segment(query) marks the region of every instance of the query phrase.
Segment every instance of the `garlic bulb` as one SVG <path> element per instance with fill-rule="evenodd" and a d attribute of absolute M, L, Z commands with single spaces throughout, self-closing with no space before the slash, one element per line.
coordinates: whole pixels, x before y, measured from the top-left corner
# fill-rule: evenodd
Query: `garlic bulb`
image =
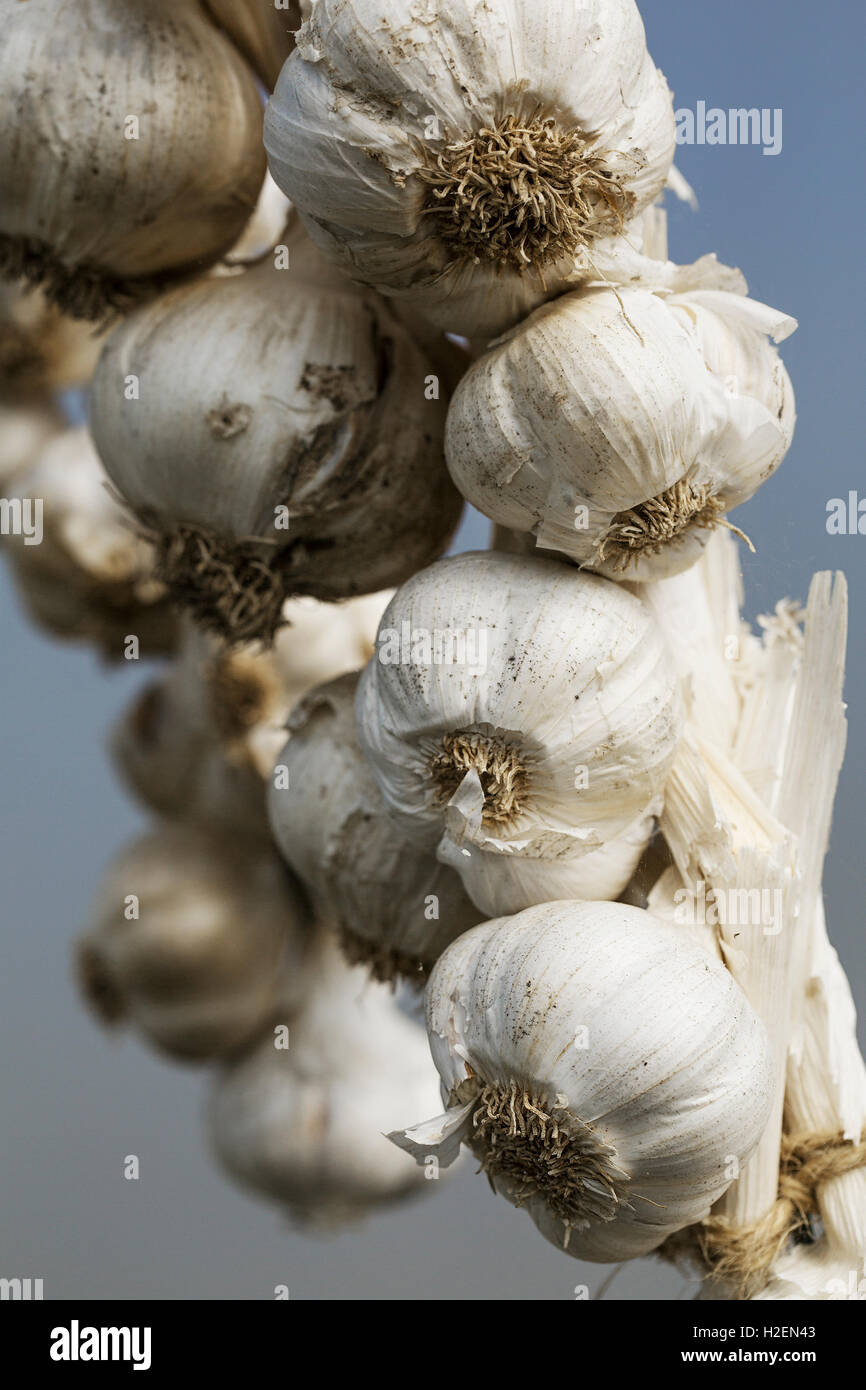
<path fill-rule="evenodd" d="M 299 972 L 307 941 L 306 908 L 277 857 L 242 839 L 196 828 L 162 825 L 131 845 L 113 861 L 99 890 L 91 927 L 76 947 L 79 978 L 87 1002 L 106 1025 L 129 1022 L 155 1047 L 179 1059 L 206 1060 L 227 1056 L 255 1038 L 276 1011 L 297 1000 Z"/>
<path fill-rule="evenodd" d="M 318 0 L 277 83 L 265 116 L 265 143 L 273 176 L 300 211 L 311 236 L 354 276 L 388 294 L 405 297 L 447 329 L 481 338 L 502 330 L 571 280 L 610 271 L 625 224 L 629 243 L 640 244 L 639 213 L 661 193 L 675 149 L 673 106 L 666 82 L 647 54 L 642 22 L 633 0 L 585 0 L 539 5 L 518 0 L 432 0 L 416 13 L 401 0 Z"/>
<path fill-rule="evenodd" d="M 458 520 L 461 504 L 441 457 L 445 406 L 426 363 L 382 301 L 343 280 L 298 236 L 285 244 L 290 266 L 282 270 L 270 259 L 241 275 L 198 282 L 137 311 L 114 331 L 99 361 L 92 388 L 92 430 L 107 472 L 140 520 L 153 531 L 159 551 L 159 571 L 175 597 L 202 625 L 235 642 L 272 638 L 286 597 L 303 593 L 327 600 L 371 592 L 399 581 L 441 552 Z"/>
<path fill-rule="evenodd" d="M 437 1103 L 438 1086 L 422 1031 L 401 1013 L 386 987 L 371 984 L 365 971 L 345 965 L 334 942 L 324 935 L 319 939 L 317 960 L 307 969 L 305 1006 L 289 1027 L 288 1047 L 280 1048 L 273 1037 L 265 1037 L 257 1049 L 217 1079 L 209 1109 L 212 1144 L 222 1165 L 240 1182 L 282 1203 L 297 1220 L 329 1226 L 361 1216 L 370 1209 L 431 1187 L 417 1167 L 388 1143 L 385 1134 L 408 1109 Z"/>
<path fill-rule="evenodd" d="M 620 587 L 549 560 L 488 552 L 453 556 L 426 569 L 398 590 L 380 624 L 377 653 L 363 673 L 356 698 L 360 739 L 380 785 L 389 812 L 408 836 L 458 867 L 470 894 L 486 876 L 470 867 L 478 851 L 493 851 L 501 861 L 498 890 L 511 880 L 516 902 L 525 905 L 524 861 L 586 861 L 593 888 L 612 898 L 627 884 L 641 847 L 628 840 L 643 817 L 646 843 L 678 742 L 682 719 L 678 682 L 654 623 L 644 606 Z M 622 857 L 611 853 L 605 874 L 596 852 L 620 836 L 627 838 Z M 538 864 L 526 868 L 537 892 Z M 578 862 L 570 891 L 578 896 Z"/>
<path fill-rule="evenodd" d="M 496 1191 L 527 1211 L 544 1236 L 577 1258 L 612 1262 L 648 1253 L 673 1232 L 704 1217 L 758 1143 L 770 1107 L 771 1066 L 764 1028 L 723 964 L 641 909 L 610 903 L 560 903 L 538 906 L 509 919 L 490 921 L 459 938 L 439 959 L 427 988 L 427 1021 L 430 1044 L 449 1108 L 446 1116 L 391 1138 L 420 1157 L 436 1151 L 447 1164 L 463 1140 L 480 1161 Z"/>
<path fill-rule="evenodd" d="M 354 709 L 357 675 L 346 675 L 311 692 L 294 711 L 288 723 L 290 738 L 278 759 L 269 794 L 271 825 L 278 848 L 310 892 L 318 914 L 337 930 L 349 960 L 367 963 L 375 977 L 388 982 L 401 973 L 418 983 L 450 942 L 481 919 L 453 870 L 438 863 L 431 853 L 414 848 L 387 815 L 377 783 L 359 748 Z"/>
<path fill-rule="evenodd" d="M 204 0 L 205 7 L 217 24 L 223 28 L 246 58 L 263 83 L 271 90 L 284 63 L 294 46 L 294 32 L 301 23 L 300 7 L 296 0 L 287 0 L 277 6 L 274 0 Z"/>
<path fill-rule="evenodd" d="M 468 500 L 500 525 L 533 534 L 539 544 L 610 577 L 644 580 L 677 573 L 692 564 L 729 509 L 747 500 L 782 461 L 793 433 L 793 396 L 789 378 L 767 336 L 785 337 L 795 321 L 735 294 L 717 290 L 682 293 L 667 301 L 641 288 L 595 288 L 571 293 L 538 310 L 470 369 L 458 388 L 449 412 L 446 449 L 451 475 Z"/>
<path fill-rule="evenodd" d="M 254 207 L 266 165 L 261 147 L 261 104 L 253 76 L 227 39 L 211 24 L 195 0 L 84 0 L 58 6 L 54 0 L 0 0 L 0 24 L 4 37 L 0 73 L 0 126 L 8 133 L 0 152 L 0 185 L 5 189 L 0 220 L 0 274 L 40 284 L 49 298 L 74 317 L 95 318 L 155 291 L 168 279 L 214 262 L 233 244 Z"/>
<path fill-rule="evenodd" d="M 55 636 L 91 640 L 108 659 L 122 660 L 128 636 L 136 636 L 142 656 L 171 652 L 176 641 L 176 618 L 167 600 L 165 588 L 154 577 L 155 554 L 152 546 L 133 531 L 126 515 L 109 492 L 106 478 L 86 428 L 65 430 L 48 443 L 33 466 L 17 475 L 8 494 L 21 500 L 41 505 L 41 539 L 36 543 L 23 531 L 4 536 L 4 547 L 12 565 L 17 588 L 32 618 Z"/>
<path fill-rule="evenodd" d="M 9 399 L 38 398 L 48 391 L 81 387 L 90 379 L 101 348 L 101 339 L 91 326 L 66 317 L 37 290 L 23 291 L 16 286 L 0 284 L 0 397 Z"/>
<path fill-rule="evenodd" d="M 138 695 L 113 732 L 111 746 L 115 764 L 126 784 L 151 810 L 171 818 L 244 831 L 270 840 L 266 806 L 266 786 L 277 754 L 285 741 L 285 721 L 296 702 L 319 681 L 362 666 L 372 650 L 376 625 L 388 595 L 371 595 L 337 605 L 306 598 L 288 601 L 273 649 L 245 647 L 228 650 L 187 621 L 182 624 L 177 658 L 164 677 L 148 686 Z"/>

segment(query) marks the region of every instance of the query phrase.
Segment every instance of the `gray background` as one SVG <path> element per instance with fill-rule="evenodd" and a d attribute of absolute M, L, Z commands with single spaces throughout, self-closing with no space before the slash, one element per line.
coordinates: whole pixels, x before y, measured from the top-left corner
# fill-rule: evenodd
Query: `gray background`
<path fill-rule="evenodd" d="M 434 1185 L 427 1199 L 378 1216 L 351 1233 L 316 1240 L 292 1232 L 272 1209 L 237 1192 L 218 1175 L 205 1153 L 201 1128 L 201 1075 L 156 1060 L 133 1041 L 108 1042 L 80 1008 L 69 977 L 69 942 L 83 922 L 102 867 L 144 820 L 114 781 L 103 749 L 104 732 L 149 673 L 143 669 L 108 672 L 88 651 L 49 642 L 24 622 L 5 574 L 1 584 L 4 832 L 0 838 L 4 913 L 0 1009 L 2 1152 L 0 1275 L 43 1277 L 46 1297 L 269 1299 L 276 1283 L 288 1283 L 293 1299 L 571 1299 L 579 1282 L 596 1291 L 607 1270 L 577 1263 L 544 1243 L 527 1218 L 493 1197 L 471 1167 Z M 798 316 L 801 329 L 783 350 L 798 393 L 799 421 L 795 444 L 779 475 L 736 518 L 759 547 L 744 563 L 750 613 L 765 611 L 782 595 L 804 596 L 813 570 L 842 567 L 851 581 L 853 605 L 848 686 L 850 737 L 826 875 L 829 924 L 863 1012 L 866 978 L 862 931 L 863 852 L 860 784 L 866 735 L 862 625 L 866 596 L 866 537 L 830 537 L 825 526 L 827 499 L 865 486 L 862 437 L 863 285 L 862 95 L 863 9 L 858 0 L 728 0 L 721 6 L 686 0 L 647 0 L 643 7 L 651 51 L 674 89 L 677 106 L 782 107 L 783 151 L 773 159 L 754 147 L 683 147 L 677 161 L 700 197 L 700 212 L 671 208 L 671 255 L 683 262 L 711 249 L 746 271 L 753 295 Z M 683 1278 L 655 1261 L 625 1266 L 607 1297 L 656 1299 L 689 1296 Z M 485 543 L 486 523 L 473 516 L 462 531 L 463 549 Z M 121 1163 L 128 1152 L 141 1158 L 141 1181 L 124 1182 Z"/>

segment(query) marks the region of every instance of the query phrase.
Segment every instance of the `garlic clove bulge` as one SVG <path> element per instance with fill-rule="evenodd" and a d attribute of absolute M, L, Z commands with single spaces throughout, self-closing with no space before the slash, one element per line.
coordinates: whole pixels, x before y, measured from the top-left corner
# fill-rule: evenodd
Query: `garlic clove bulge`
<path fill-rule="evenodd" d="M 100 888 L 94 908 L 92 926 L 76 947 L 76 963 L 84 998 L 104 1024 L 130 1023 L 151 1045 L 177 1059 L 201 1062 L 227 1056 L 254 1040 L 278 1009 L 292 1009 L 297 1001 L 299 973 L 307 942 L 307 917 L 303 899 L 276 856 L 244 839 L 194 827 L 163 825 L 133 843 L 113 861 Z"/>
<path fill-rule="evenodd" d="M 647 580 L 681 572 L 696 562 L 714 529 L 730 526 L 724 512 L 750 497 L 780 463 L 791 441 L 794 397 L 768 332 L 782 333 L 793 321 L 727 291 L 684 293 L 670 301 L 643 288 L 592 288 L 571 293 L 538 310 L 470 368 L 457 389 L 449 411 L 445 451 L 452 477 L 468 500 L 501 526 L 534 534 L 540 548 L 550 549 L 613 579 Z"/>
<path fill-rule="evenodd" d="M 289 721 L 289 741 L 279 755 L 269 791 L 271 825 L 278 848 L 310 892 L 318 914 L 338 933 L 347 959 L 365 964 L 377 980 L 390 981 L 402 975 L 418 985 L 449 943 L 480 920 L 480 914 L 467 897 L 457 874 L 425 850 L 416 848 L 388 817 L 380 790 L 359 746 L 354 709 L 357 675 L 346 675 L 311 692 L 294 711 Z"/>
<path fill-rule="evenodd" d="M 644 606 L 619 586 L 550 560 L 486 552 L 457 555 L 436 563 L 399 588 L 380 624 L 376 653 L 362 675 L 356 700 L 360 737 L 393 819 L 415 842 L 445 855 L 443 836 L 458 848 L 450 863 L 470 862 L 475 850 L 548 861 L 590 856 L 646 818 L 646 838 L 680 737 L 682 712 L 677 679 L 655 624 Z M 621 863 L 621 881 L 608 884 L 612 893 L 623 889 L 633 867 L 630 856 Z"/>
<path fill-rule="evenodd" d="M 52 0 L 0 0 L 0 23 L 4 36 L 0 73 L 0 185 L 5 190 L 0 222 L 0 275 L 41 285 L 48 297 L 73 317 L 96 319 L 158 291 L 166 281 L 215 262 L 233 244 L 253 210 L 266 167 L 261 142 L 262 108 L 254 77 L 227 39 L 210 23 L 196 0 L 85 0 L 59 6 Z"/>
<path fill-rule="evenodd" d="M 272 89 L 284 63 L 294 47 L 294 32 L 301 23 L 300 5 L 297 0 L 287 0 L 276 6 L 273 0 L 203 0 L 204 6 L 214 20 L 229 36 L 268 89 Z"/>
<path fill-rule="evenodd" d="M 209 1128 L 215 1155 L 228 1173 L 250 1188 L 279 1202 L 298 1222 L 331 1227 L 363 1216 L 373 1208 L 432 1188 L 424 1173 L 388 1143 L 385 1134 L 410 1107 L 436 1105 L 438 1086 L 422 1030 L 403 1015 L 386 987 L 372 984 L 365 971 L 345 965 L 335 942 L 322 932 L 306 972 L 305 1005 L 290 1025 L 288 1047 L 278 1047 L 276 1036 L 264 1037 L 256 1050 L 218 1077 L 209 1104 Z"/>
<path fill-rule="evenodd" d="M 321 0 L 297 36 L 297 48 L 282 71 L 265 116 L 265 139 L 272 175 L 300 210 L 312 237 L 356 278 L 407 300 L 451 331 L 490 338 L 577 276 L 595 275 L 610 243 L 639 240 L 640 212 L 661 193 L 673 157 L 675 138 L 671 92 L 647 53 L 642 22 L 633 0 L 546 5 L 543 12 L 527 0 L 456 0 L 428 5 L 423 15 L 408 12 L 400 0 Z M 470 173 L 481 169 L 484 183 L 471 182 Z"/>
<path fill-rule="evenodd" d="M 286 597 L 305 594 L 328 601 L 373 592 L 399 581 L 442 552 L 458 521 L 462 503 L 445 470 L 442 454 L 445 404 L 434 373 L 379 297 L 357 290 L 325 264 L 305 239 L 290 236 L 275 257 L 238 276 L 200 281 L 135 312 L 111 334 L 94 376 L 91 410 L 92 431 L 108 475 L 158 546 L 159 572 L 175 598 L 202 625 L 234 643 L 273 638 Z"/>
<path fill-rule="evenodd" d="M 580 898 L 588 900 L 615 899 L 631 879 L 654 831 L 656 818 L 651 808 L 621 834 L 585 854 L 535 858 L 525 853 L 501 853 L 467 846 L 459 835 L 452 839 L 446 832 L 438 849 L 439 858 L 459 873 L 467 893 L 483 915 L 489 918 L 510 915 L 542 903 Z"/>
<path fill-rule="evenodd" d="M 769 1114 L 772 1074 L 764 1026 L 724 966 L 678 931 L 637 908 L 611 903 L 554 903 L 476 927 L 448 948 L 435 967 L 427 989 L 427 1032 L 451 1120 L 440 1122 L 448 1158 L 458 1131 L 500 1194 L 526 1208 L 545 1237 L 577 1258 L 608 1262 L 647 1254 L 671 1233 L 703 1217 L 753 1151 Z M 411 1151 L 418 1141 L 415 1130 L 390 1136 Z"/>

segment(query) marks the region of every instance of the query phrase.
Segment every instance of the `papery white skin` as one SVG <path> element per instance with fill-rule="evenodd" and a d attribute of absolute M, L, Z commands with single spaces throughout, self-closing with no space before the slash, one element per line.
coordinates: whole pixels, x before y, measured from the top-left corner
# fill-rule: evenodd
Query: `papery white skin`
<path fill-rule="evenodd" d="M 278 1007 L 285 1009 L 298 998 L 298 974 L 307 944 L 307 910 L 283 866 L 271 851 L 255 847 L 247 841 L 194 827 L 163 825 L 132 843 L 113 860 L 99 888 L 90 929 L 77 945 L 79 972 L 86 999 L 106 1023 L 127 1022 L 159 1050 L 189 1061 L 225 1057 L 253 1040 Z M 137 898 L 137 918 L 127 915 L 131 894 Z"/>
<path fill-rule="evenodd" d="M 483 915 L 488 918 L 511 914 L 541 903 L 574 899 L 599 900 L 616 896 L 631 878 L 654 830 L 656 813 L 663 802 L 660 796 L 654 804 L 621 834 L 588 853 L 567 854 L 554 858 L 536 858 L 520 853 L 495 852 L 467 846 L 462 835 L 458 843 L 445 836 L 439 847 L 439 858 L 459 872 L 467 893 Z"/>
<path fill-rule="evenodd" d="M 135 512 L 169 535 L 179 524 L 198 527 L 229 545 L 258 542 L 262 559 L 278 562 L 286 596 L 305 592 L 326 600 L 372 592 L 408 575 L 441 551 L 458 519 L 460 503 L 441 461 L 445 400 L 425 399 L 426 362 L 381 299 L 346 282 L 298 234 L 287 239 L 291 267 L 277 270 L 270 259 L 239 276 L 212 278 L 173 292 L 133 314 L 112 333 L 93 378 L 91 413 L 93 435 L 110 478 Z M 124 399 L 128 376 L 139 378 L 139 399 Z M 277 525 L 277 507 L 288 508 L 289 527 Z"/>
<path fill-rule="evenodd" d="M 109 491 L 107 479 L 86 428 L 67 429 L 49 441 L 33 466 L 17 475 L 8 495 L 42 501 L 42 538 L 38 544 L 29 543 L 26 535 L 13 533 L 4 538 L 18 588 L 32 617 L 57 636 L 93 639 L 111 658 L 122 659 L 124 638 L 133 631 L 148 654 L 172 651 L 176 635 L 176 619 L 168 604 L 165 588 L 154 579 L 154 548 L 132 529 L 128 516 Z"/>
<path fill-rule="evenodd" d="M 656 579 L 683 571 L 696 561 L 713 530 L 693 525 L 657 549 L 633 550 L 625 568 L 612 556 L 600 557 L 600 546 L 615 517 L 688 478 L 728 509 L 746 501 L 782 461 L 793 431 L 793 397 L 790 382 L 767 335 L 793 332 L 794 321 L 738 295 L 719 290 L 690 292 L 667 300 L 642 289 L 591 288 L 569 294 L 538 310 L 469 369 L 457 390 L 449 410 L 446 443 L 449 471 L 465 497 L 499 525 L 533 533 L 540 548 L 552 549 L 615 579 Z"/>
<path fill-rule="evenodd" d="M 681 708 L 677 680 L 654 624 L 644 607 L 620 587 L 549 560 L 487 552 L 457 555 L 429 567 L 397 591 L 380 624 L 379 651 L 363 672 L 356 699 L 360 738 L 381 787 L 390 813 L 419 844 L 435 847 L 444 838 L 458 847 L 547 860 L 586 856 L 624 834 L 657 805 L 680 736 Z M 446 733 L 485 732 L 514 748 L 529 778 L 517 815 L 504 825 L 489 821 L 478 773 L 469 770 L 446 806 L 429 767 Z M 404 626 L 421 633 L 475 633 L 486 641 L 485 664 L 383 663 L 383 635 Z M 615 896 L 629 879 L 631 860 L 609 882 L 607 896 Z M 451 855 L 445 843 L 439 852 L 456 866 L 463 854 Z"/>
<path fill-rule="evenodd" d="M 268 796 L 271 825 L 278 848 L 310 892 L 318 914 L 342 932 L 349 958 L 372 961 L 375 975 L 386 980 L 401 972 L 417 980 L 453 939 L 480 921 L 480 914 L 467 897 L 457 873 L 436 861 L 432 853 L 414 847 L 388 816 L 379 787 L 359 747 L 354 708 L 357 675 L 347 675 L 314 690 L 294 709 L 288 724 L 290 739 L 277 758 L 277 769 L 287 768 L 287 784 L 272 777 Z M 429 911 L 435 898 L 435 917 Z"/>
<path fill-rule="evenodd" d="M 620 1202 L 603 1219 L 592 1215 L 583 1229 L 573 1226 L 566 1245 L 569 1255 L 594 1261 L 613 1261 L 647 1254 L 674 1231 L 701 1218 L 731 1182 L 732 1160 L 744 1165 L 760 1136 L 769 1108 L 771 1076 L 765 1029 L 724 967 L 680 932 L 637 908 L 611 903 L 554 903 L 481 925 L 450 946 L 435 967 L 427 989 L 427 1027 L 449 1117 L 437 1123 L 441 1136 L 448 1133 L 442 1162 L 453 1156 L 457 1136 L 468 1142 L 473 1131 L 473 1094 L 486 1084 L 507 1088 L 513 1080 L 580 1132 L 588 1126 L 625 1175 Z M 524 1203 L 543 1235 L 562 1248 L 567 1232 L 539 1192 Z M 417 1156 L 432 1140 L 436 1123 L 392 1137 Z M 490 1173 L 497 1191 L 521 1205 L 507 1178 Z"/>
<path fill-rule="evenodd" d="M 410 1109 L 437 1104 L 438 1084 L 422 1030 L 400 1011 L 387 987 L 371 983 L 365 970 L 345 965 L 335 942 L 325 935 L 319 941 L 317 956 L 306 969 L 306 1005 L 290 1026 L 290 1047 L 276 1048 L 274 1035 L 265 1035 L 256 1050 L 217 1079 L 209 1104 L 209 1130 L 216 1155 L 227 1171 L 249 1187 L 284 1204 L 297 1219 L 328 1225 L 363 1216 L 367 1210 L 433 1186 L 410 1160 L 389 1144 L 384 1134 Z"/>
<path fill-rule="evenodd" d="M 150 0 L 145 8 L 135 0 L 83 0 L 59 7 L 53 0 L 1 0 L 0 23 L 4 36 L 0 86 L 0 122 L 10 134 L 0 153 L 0 184 L 4 189 L 0 233 L 41 243 L 69 273 L 83 269 L 127 281 L 211 264 L 233 244 L 254 207 L 265 166 L 260 144 L 261 108 L 255 81 L 246 63 L 193 0 Z M 131 114 L 139 117 L 138 139 L 125 138 L 125 123 Z"/>
<path fill-rule="evenodd" d="M 454 267 L 452 250 L 438 237 L 437 220 L 424 214 L 428 190 L 417 174 L 428 152 L 433 158 L 445 143 L 466 138 L 505 115 L 555 117 L 560 127 L 597 135 L 597 148 L 615 153 L 611 164 L 621 168 L 637 214 L 661 192 L 674 154 L 673 109 L 666 82 L 647 54 L 642 21 L 632 0 L 578 0 L 540 7 L 525 0 L 429 0 L 416 15 L 397 0 L 320 0 L 297 37 L 297 50 L 285 65 L 265 115 L 265 141 L 273 177 L 299 208 L 312 237 L 353 275 L 387 293 L 405 297 L 446 328 L 481 338 L 503 330 L 569 281 L 602 271 L 615 279 L 621 239 L 627 255 L 641 242 L 638 216 L 624 236 L 592 243 L 586 256 L 566 256 L 544 266 L 544 276 L 470 262 Z M 429 119 L 436 118 L 441 137 L 431 139 Z"/>
<path fill-rule="evenodd" d="M 140 692 L 114 729 L 111 745 L 116 767 L 135 794 L 158 814 L 202 824 L 215 824 L 269 839 L 265 781 L 285 740 L 285 723 L 294 705 L 317 683 L 362 666 L 372 650 L 378 619 L 390 593 L 381 593 L 330 605 L 308 597 L 288 601 L 284 607 L 285 621 L 271 649 L 243 647 L 228 651 L 188 621 L 183 622 L 177 658 L 165 676 Z"/>

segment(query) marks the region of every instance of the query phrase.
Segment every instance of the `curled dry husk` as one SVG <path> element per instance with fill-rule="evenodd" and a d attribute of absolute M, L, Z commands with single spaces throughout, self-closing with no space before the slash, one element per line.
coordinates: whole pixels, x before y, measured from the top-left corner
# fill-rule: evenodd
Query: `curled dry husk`
<path fill-rule="evenodd" d="M 85 1001 L 106 1025 L 131 1024 L 150 1044 L 176 1058 L 197 1062 L 225 1057 L 254 1040 L 278 1008 L 287 1011 L 299 1001 L 299 976 L 308 938 L 306 907 L 285 868 L 274 854 L 236 835 L 229 836 L 197 827 L 162 825 L 128 847 L 112 862 L 98 893 L 90 929 L 78 942 L 75 959 Z"/>
<path fill-rule="evenodd" d="M 777 1202 L 780 1135 L 841 1135 L 857 1141 L 866 1125 L 866 1071 L 857 1045 L 855 1013 L 847 980 L 827 937 L 820 886 L 835 787 L 846 741 L 842 698 L 846 621 L 846 590 L 842 576 L 815 575 L 805 611 L 790 601 L 781 601 L 773 614 L 760 619 L 760 639 L 740 618 L 741 584 L 730 538 L 717 535 L 693 572 L 640 588 L 671 641 L 685 683 L 689 709 L 687 731 L 671 776 L 662 825 L 685 893 L 711 892 L 725 910 L 713 927 L 729 967 L 767 1025 L 775 1071 L 771 1116 L 755 1155 L 714 1212 L 736 1228 L 764 1220 Z M 813 1218 L 820 1218 L 821 1236 L 806 1245 L 780 1237 L 768 1276 L 763 1264 L 747 1272 L 724 1268 L 706 1283 L 704 1296 L 770 1299 L 863 1297 L 866 1248 L 866 1176 L 862 1167 L 819 1183 Z M 760 914 L 743 920 L 741 903 L 750 897 L 762 905 Z M 772 922 L 763 916 L 772 903 Z M 689 644 L 676 635 L 689 631 Z"/>
<path fill-rule="evenodd" d="M 54 636 L 91 641 L 109 660 L 123 660 L 126 638 L 137 636 L 141 655 L 163 654 L 174 649 L 178 623 L 163 586 L 156 578 L 154 546 L 133 531 L 126 513 L 108 489 L 106 477 L 86 428 L 68 429 L 49 441 L 33 466 L 17 474 L 8 496 L 42 503 L 42 539 L 34 544 L 22 532 L 4 536 L 4 549 L 10 561 L 17 588 L 31 617 Z"/>
<path fill-rule="evenodd" d="M 673 927 L 636 908 L 612 903 L 553 903 L 478 926 L 447 949 L 435 967 L 427 991 L 427 1031 L 448 1109 L 444 1116 L 390 1137 L 420 1159 L 433 1152 L 446 1164 L 464 1142 L 480 1161 L 496 1191 L 527 1211 L 545 1237 L 577 1258 L 607 1262 L 640 1256 L 656 1248 L 669 1234 L 705 1215 L 757 1143 L 768 1114 L 772 1076 L 765 1030 L 725 967 Z"/>
<path fill-rule="evenodd" d="M 356 698 L 360 737 L 392 816 L 409 837 L 458 869 L 469 893 L 482 911 L 516 910 L 549 897 L 615 896 L 625 887 L 648 840 L 680 735 L 682 714 L 676 673 L 648 610 L 620 587 L 549 560 L 489 552 L 451 557 L 423 571 L 398 590 L 380 624 L 377 652 L 364 671 Z"/>
<path fill-rule="evenodd" d="M 58 6 L 53 0 L 0 0 L 0 23 L 4 36 L 0 73 L 0 126 L 7 132 L 0 155 L 0 185 L 5 189 L 0 220 L 0 274 L 41 285 L 49 298 L 74 317 L 97 318 L 155 292 L 170 279 L 213 263 L 234 243 L 254 208 L 266 166 L 261 143 L 262 108 L 254 77 L 227 39 L 210 23 L 196 0 L 83 0 Z"/>
<path fill-rule="evenodd" d="M 468 899 L 456 872 L 437 861 L 431 852 L 416 848 L 388 816 L 379 788 L 359 746 L 354 708 L 357 675 L 346 675 L 311 692 L 292 713 L 288 725 L 290 739 L 278 757 L 268 796 L 271 824 L 278 848 L 310 892 L 318 914 L 336 930 L 349 961 L 365 963 L 377 979 L 389 982 L 401 974 L 420 984 L 447 944 L 480 920 L 479 912 Z"/>
<path fill-rule="evenodd" d="M 539 6 L 527 0 L 449 0 L 408 11 L 403 0 L 318 0 L 280 77 L 265 116 L 265 142 L 273 176 L 300 210 L 312 237 L 356 278 L 412 303 L 449 330 L 482 338 L 503 330 L 568 282 L 601 274 L 618 279 L 633 272 L 641 231 L 639 213 L 662 192 L 675 146 L 672 101 L 666 82 L 647 54 L 642 21 L 632 0 L 588 0 Z"/>
<path fill-rule="evenodd" d="M 794 426 L 793 389 L 779 355 L 767 338 L 784 339 L 795 328 L 795 321 L 739 294 L 704 288 L 664 297 L 636 288 L 592 288 L 571 293 L 541 308 L 473 365 L 459 386 L 449 411 L 446 446 L 450 474 L 468 500 L 502 526 L 533 534 L 539 546 L 560 553 L 611 578 L 649 579 L 679 572 L 694 563 L 715 527 L 728 525 L 724 513 L 748 499 L 777 468 L 790 444 Z"/>
<path fill-rule="evenodd" d="M 172 293 L 135 313 L 114 331 L 99 361 L 92 388 L 92 430 L 106 470 L 141 522 L 152 530 L 159 553 L 159 571 L 176 599 L 201 625 L 234 642 L 273 638 L 286 597 L 303 593 L 329 600 L 367 593 L 400 581 L 444 550 L 462 506 L 443 462 L 444 399 L 437 399 L 429 365 L 377 295 L 359 291 L 326 264 L 306 239 L 297 233 L 286 238 L 289 269 L 270 259 L 236 277 L 211 279 Z M 136 399 L 128 399 L 129 375 L 137 381 Z"/>
<path fill-rule="evenodd" d="M 218 1078 L 210 1100 L 210 1132 L 216 1155 L 227 1171 L 246 1186 L 279 1202 L 298 1221 L 328 1226 L 360 1217 L 373 1208 L 423 1190 L 426 1175 L 388 1143 L 385 1134 L 412 1105 L 436 1103 L 438 1086 L 422 1031 L 402 1014 L 385 986 L 372 984 L 364 970 L 345 965 L 335 941 L 322 932 L 316 957 L 305 972 L 305 1007 L 290 1024 L 287 1048 L 278 1046 L 277 1036 L 265 1036 L 256 1050 Z"/>
<path fill-rule="evenodd" d="M 49 302 L 41 291 L 0 284 L 0 399 L 12 401 L 39 400 L 49 391 L 80 388 L 90 379 L 102 345 L 101 335 L 90 325 L 68 318 Z"/>
<path fill-rule="evenodd" d="M 272 0 L 204 0 L 204 6 L 216 23 L 227 33 L 269 91 L 273 88 L 282 66 L 294 47 L 294 32 L 301 24 L 301 8 L 297 0 L 286 0 L 278 5 Z"/>
<path fill-rule="evenodd" d="M 266 782 L 285 737 L 285 722 L 293 706 L 315 684 L 348 670 L 358 670 L 370 656 L 379 617 L 390 595 L 381 593 L 330 605 L 308 598 L 290 600 L 284 607 L 284 622 L 272 648 L 244 647 L 229 650 L 187 621 L 182 624 L 178 657 L 165 676 L 149 685 L 138 695 L 113 732 L 111 746 L 115 764 L 128 787 L 152 810 L 171 818 L 234 829 L 270 840 L 266 806 Z"/>

